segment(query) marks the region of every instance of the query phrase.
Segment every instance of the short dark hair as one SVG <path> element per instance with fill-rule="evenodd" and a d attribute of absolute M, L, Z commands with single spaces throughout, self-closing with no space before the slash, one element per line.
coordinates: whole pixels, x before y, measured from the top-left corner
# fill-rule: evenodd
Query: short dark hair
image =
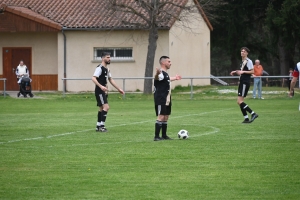
<path fill-rule="evenodd" d="M 293 68 L 289 68 L 289 70 L 295 70 Z"/>
<path fill-rule="evenodd" d="M 169 59 L 169 57 L 167 56 L 161 56 L 159 60 L 160 65 L 162 63 L 160 62 L 164 59 Z"/>
<path fill-rule="evenodd" d="M 241 51 L 244 50 L 248 52 L 246 53 L 250 53 L 250 52 L 249 48 L 245 47 L 243 47 L 239 50 Z"/>
<path fill-rule="evenodd" d="M 109 52 L 102 52 L 101 54 L 101 58 L 105 57 L 106 56 L 110 56 L 112 54 Z"/>

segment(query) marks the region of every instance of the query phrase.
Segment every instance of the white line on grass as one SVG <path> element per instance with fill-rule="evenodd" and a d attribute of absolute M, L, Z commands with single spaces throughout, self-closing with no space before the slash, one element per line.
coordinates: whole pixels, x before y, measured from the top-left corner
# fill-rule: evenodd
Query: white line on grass
<path fill-rule="evenodd" d="M 212 129 L 212 131 L 207 132 L 199 134 L 195 133 L 197 134 L 193 133 L 190 137 L 196 137 L 208 135 L 215 134 L 219 132 L 220 130 L 220 129 L 213 126 L 198 125 L 194 124 L 182 124 L 182 126 L 195 126 L 204 127 L 208 127 Z"/>
<path fill-rule="evenodd" d="M 83 130 L 70 132 L 59 134 L 42 137 L 29 138 L 13 140 L 5 142 L 0 142 L 0 145 L 5 144 L 18 142 L 25 141 L 38 140 L 57 137 L 60 137 L 74 134 L 86 132 L 93 130 L 95 129 L 85 129 L 87 130 Z M 229 109 L 224 109 L 215 111 L 205 112 L 200 113 L 192 114 L 177 116 L 172 117 L 172 119 L 188 117 L 193 116 L 197 116 L 214 113 L 216 112 L 220 112 L 230 110 L 233 108 L 227 108 Z M 134 122 L 125 124 L 121 124 L 110 126 L 110 128 L 112 128 L 116 127 L 132 125 L 145 123 L 150 122 L 156 121 L 154 120 L 148 120 L 146 121 Z"/>
<path fill-rule="evenodd" d="M 146 139 L 148 140 L 142 140 L 130 141 L 114 142 L 108 142 L 94 143 L 90 144 L 92 143 L 75 144 L 67 145 L 68 146 L 83 146 L 100 145 L 117 144 L 131 143 L 144 142 L 148 142 L 153 141 Z M 191 138 L 203 136 L 219 133 L 220 129 L 212 126 L 196 125 L 192 124 L 182 124 L 184 127 L 184 125 L 199 126 L 204 127 L 208 127 L 212 129 L 212 131 L 207 132 L 199 134 L 197 134 L 193 133 L 192 136 L 188 136 Z M 174 138 L 177 140 L 179 140 L 179 138 Z M 52 147 L 54 146 L 49 146 Z"/>

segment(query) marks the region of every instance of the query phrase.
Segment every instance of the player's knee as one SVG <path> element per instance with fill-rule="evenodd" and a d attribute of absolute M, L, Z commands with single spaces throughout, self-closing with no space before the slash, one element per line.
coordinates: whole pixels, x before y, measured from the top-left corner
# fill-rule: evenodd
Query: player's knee
<path fill-rule="evenodd" d="M 158 115 L 157 120 L 160 121 L 165 121 L 164 115 Z"/>
<path fill-rule="evenodd" d="M 109 105 L 108 104 L 104 104 L 103 106 L 103 110 L 108 111 L 109 109 Z"/>

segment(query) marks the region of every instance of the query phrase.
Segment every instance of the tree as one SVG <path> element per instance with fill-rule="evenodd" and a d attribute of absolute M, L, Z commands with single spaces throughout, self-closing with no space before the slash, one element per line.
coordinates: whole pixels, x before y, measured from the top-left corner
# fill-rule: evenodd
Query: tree
<path fill-rule="evenodd" d="M 277 50 L 277 52 L 280 64 L 280 72 L 282 75 L 286 74 L 289 68 L 294 66 L 295 62 L 294 61 L 295 51 L 298 49 L 299 52 L 300 32 L 300 18 L 299 14 L 300 4 L 299 0 L 272 0 L 269 5 L 266 12 L 266 22 L 271 40 L 270 41 Z"/>
<path fill-rule="evenodd" d="M 255 1 L 239 0 L 225 0 L 227 4 L 214 11 L 214 14 L 222 15 L 217 22 L 213 21 L 214 30 L 212 33 L 212 67 L 216 66 L 218 70 L 211 69 L 216 73 L 228 71 L 228 68 L 237 69 L 240 57 L 238 49 L 242 46 L 248 46 L 251 50 L 251 59 L 259 58 L 265 63 L 264 68 L 271 71 L 272 74 L 286 74 L 289 67 L 294 67 L 295 60 L 300 58 L 297 54 L 300 50 L 300 18 L 299 13 L 300 5 L 300 0 L 277 0 L 259 1 L 259 4 Z M 226 59 L 226 54 L 231 61 L 230 67 L 226 62 L 225 66 L 220 66 L 222 60 Z M 216 52 L 216 58 L 213 57 Z"/>
<path fill-rule="evenodd" d="M 125 1 L 121 0 L 109 0 L 111 3 L 111 9 L 114 11 L 113 14 L 123 25 L 130 27 L 133 29 L 140 29 L 149 31 L 148 38 L 148 49 L 146 58 L 145 77 L 153 77 L 154 59 L 157 46 L 158 34 L 158 30 L 162 28 L 167 29 L 171 28 L 171 27 L 176 20 L 181 22 L 182 27 L 185 29 L 193 29 L 189 25 L 188 17 L 187 16 L 192 13 L 199 12 L 200 6 L 198 5 L 194 5 L 192 6 L 187 4 L 188 0 L 129 0 Z M 144 94 L 148 94 L 152 93 L 152 79 L 146 79 L 144 83 Z M 124 18 L 124 12 L 127 15 Z"/>
<path fill-rule="evenodd" d="M 231 63 L 230 70 L 236 69 L 239 65 L 240 61 L 240 57 L 239 50 L 242 46 L 248 46 L 251 50 L 257 48 L 258 44 L 262 42 L 259 33 L 255 31 L 254 27 L 259 27 L 259 24 L 262 20 L 264 18 L 265 10 L 267 6 L 267 1 L 260 2 L 258 5 L 256 1 L 240 0 L 239 1 L 233 0 L 224 0 L 227 4 L 214 11 L 223 16 L 216 23 L 212 23 L 215 28 L 212 34 L 212 47 L 219 47 L 223 49 L 227 54 L 230 59 Z"/>

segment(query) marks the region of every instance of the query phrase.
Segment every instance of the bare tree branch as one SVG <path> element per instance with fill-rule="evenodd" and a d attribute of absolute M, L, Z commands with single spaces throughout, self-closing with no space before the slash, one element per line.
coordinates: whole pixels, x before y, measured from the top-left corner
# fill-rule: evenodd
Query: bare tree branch
<path fill-rule="evenodd" d="M 118 20 L 121 25 L 125 25 L 132 29 L 137 29 L 148 30 L 149 34 L 148 41 L 148 49 L 146 59 L 145 77 L 149 77 L 153 76 L 154 59 L 157 45 L 158 31 L 161 28 L 171 29 L 171 27 L 177 25 L 185 31 L 190 31 L 191 33 L 198 34 L 193 30 L 200 30 L 201 33 L 200 27 L 203 22 L 203 16 L 205 15 L 202 11 L 210 12 L 214 8 L 213 4 L 220 4 L 223 0 L 218 1 L 216 0 L 198 0 L 203 2 L 203 10 L 200 8 L 198 4 L 191 3 L 187 0 L 109 0 L 111 4 L 111 9 L 115 18 Z M 144 93 L 149 94 L 152 92 L 152 79 L 146 79 L 144 83 Z M 216 15 L 211 15 L 210 19 L 216 18 Z M 206 23 L 208 18 L 204 17 L 206 21 Z"/>

